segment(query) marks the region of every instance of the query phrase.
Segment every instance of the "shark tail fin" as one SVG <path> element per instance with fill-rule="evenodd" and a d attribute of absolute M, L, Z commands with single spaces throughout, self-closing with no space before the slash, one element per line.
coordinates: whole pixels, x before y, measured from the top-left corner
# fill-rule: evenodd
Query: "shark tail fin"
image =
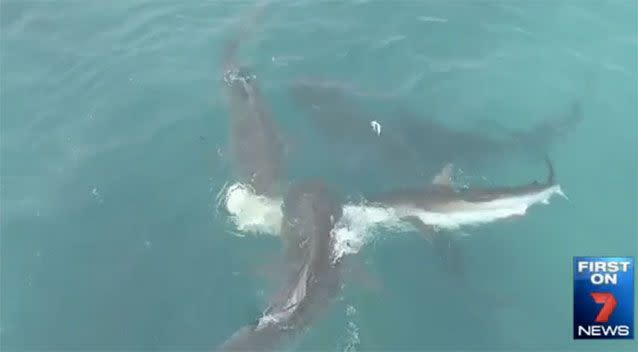
<path fill-rule="evenodd" d="M 268 4 L 265 0 L 257 3 L 247 14 L 242 15 L 239 19 L 238 28 L 236 29 L 236 33 L 225 41 L 222 51 L 222 65 L 225 70 L 238 69 L 239 64 L 237 61 L 237 55 L 239 50 L 240 44 L 244 41 L 246 37 L 254 31 L 254 27 L 263 15 Z"/>
<path fill-rule="evenodd" d="M 447 163 L 443 168 L 434 178 L 432 182 L 432 183 L 436 185 L 448 187 L 452 187 L 453 165 L 452 163 Z"/>
<path fill-rule="evenodd" d="M 555 183 L 555 177 L 554 168 L 550 158 L 548 154 L 547 155 L 546 153 L 544 158 L 548 169 L 548 175 L 546 183 L 546 185 L 554 185 Z"/>

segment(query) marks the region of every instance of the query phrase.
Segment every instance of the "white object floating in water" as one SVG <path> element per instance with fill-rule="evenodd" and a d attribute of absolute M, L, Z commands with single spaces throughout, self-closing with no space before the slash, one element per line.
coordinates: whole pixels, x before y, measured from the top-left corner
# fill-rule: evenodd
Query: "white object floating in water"
<path fill-rule="evenodd" d="M 99 192 L 96 186 L 92 190 L 92 194 L 99 203 L 102 203 L 103 201 L 102 197 Z"/>
<path fill-rule="evenodd" d="M 374 120 L 370 122 L 370 124 L 374 132 L 378 135 L 380 135 L 381 131 L 381 125 L 375 120 Z"/>

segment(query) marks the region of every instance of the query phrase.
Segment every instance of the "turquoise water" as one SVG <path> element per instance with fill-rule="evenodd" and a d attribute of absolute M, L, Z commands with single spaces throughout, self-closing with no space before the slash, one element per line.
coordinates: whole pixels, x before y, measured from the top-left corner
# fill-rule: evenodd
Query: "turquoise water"
<path fill-rule="evenodd" d="M 0 2 L 1 58 L 1 146 L 2 292 L 0 331 L 2 350 L 201 350 L 215 348 L 241 326 L 253 321 L 264 306 L 266 282 L 254 272 L 279 252 L 277 239 L 231 236 L 227 221 L 216 213 L 216 193 L 231 178 L 226 155 L 228 117 L 221 90 L 218 60 L 223 42 L 237 20 L 253 6 L 247 2 L 159 1 L 4 1 Z M 562 111 L 573 99 L 583 98 L 584 121 L 552 151 L 558 178 L 569 198 L 532 209 L 527 217 L 475 229 L 464 244 L 471 285 L 496 291 L 507 301 L 494 309 L 446 278 L 426 241 L 411 235 L 383 237 L 357 254 L 378 284 L 349 280 L 341 298 L 296 347 L 309 350 L 634 350 L 636 342 L 584 342 L 571 340 L 571 258 L 575 255 L 637 255 L 638 201 L 638 7 L 635 1 L 480 1 L 301 1 L 273 3 L 247 42 L 241 58 L 254 69 L 279 123 L 286 127 L 304 123 L 289 101 L 287 83 L 304 76 L 319 76 L 380 94 L 390 94 L 418 113 L 433 114 L 458 127 L 486 117 L 514 127 L 523 127 Z M 539 168 L 490 171 L 495 181 L 512 183 L 538 176 Z M 312 159 L 296 156 L 293 177 L 334 175 L 330 169 L 313 167 Z M 372 175 L 363 183 L 383 182 Z"/>

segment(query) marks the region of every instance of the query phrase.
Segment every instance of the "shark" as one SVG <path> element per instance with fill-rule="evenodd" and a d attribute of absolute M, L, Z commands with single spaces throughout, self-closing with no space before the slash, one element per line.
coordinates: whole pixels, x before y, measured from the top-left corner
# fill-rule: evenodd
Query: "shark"
<path fill-rule="evenodd" d="M 507 187 L 474 187 L 466 189 L 457 189 L 452 182 L 453 164 L 449 163 L 435 176 L 431 184 L 424 187 L 401 189 L 387 192 L 367 198 L 373 206 L 389 209 L 398 217 L 405 220 L 414 225 L 424 234 L 433 233 L 439 230 L 458 231 L 465 227 L 477 226 L 509 218 L 524 216 L 529 208 L 536 204 L 548 204 L 550 199 L 556 195 L 567 198 L 560 185 L 556 183 L 553 164 L 547 154 L 544 159 L 548 170 L 547 180 L 543 182 L 534 181 L 526 185 Z"/>
<path fill-rule="evenodd" d="M 256 74 L 238 61 L 238 52 L 243 41 L 256 18 L 260 15 L 264 8 L 262 5 L 249 15 L 251 20 L 236 34 L 227 39 L 222 50 L 223 86 L 226 93 L 230 114 L 230 142 L 231 162 L 238 181 L 250 186 L 256 194 L 271 197 L 280 197 L 283 177 L 285 173 L 284 162 L 284 144 L 279 128 L 273 119 L 271 110 L 260 90 Z"/>
<path fill-rule="evenodd" d="M 581 100 L 575 100 L 568 109 L 554 117 L 543 119 L 527 128 L 509 128 L 494 120 L 482 119 L 470 128 L 453 128 L 439 119 L 421 115 L 389 100 L 353 93 L 342 85 L 326 84 L 321 80 L 300 79 L 289 84 L 289 93 L 296 106 L 314 128 L 328 142 L 325 150 L 335 146 L 341 151 L 346 151 L 341 158 L 330 158 L 326 161 L 335 164 L 335 168 L 346 175 L 358 178 L 371 174 L 382 175 L 389 180 L 382 185 L 393 189 L 396 185 L 419 181 L 424 177 L 432 177 L 447 163 L 452 163 L 460 168 L 476 171 L 483 167 L 492 167 L 507 161 L 541 161 L 543 157 L 557 141 L 561 141 L 583 121 L 583 112 Z M 383 127 L 376 133 L 371 126 L 372 122 Z M 353 183 L 352 189 L 362 186 Z"/>
<path fill-rule="evenodd" d="M 295 240 L 290 242 L 295 244 L 284 248 L 287 277 L 282 288 L 272 299 L 260 318 L 252 324 L 242 327 L 219 347 L 219 351 L 264 351 L 278 349 L 294 341 L 330 306 L 342 288 L 341 267 L 341 258 L 335 258 L 333 228 L 343 215 L 342 203 L 322 181 L 305 181 L 291 185 L 284 199 L 282 207 L 283 216 L 281 226 L 282 236 Z"/>

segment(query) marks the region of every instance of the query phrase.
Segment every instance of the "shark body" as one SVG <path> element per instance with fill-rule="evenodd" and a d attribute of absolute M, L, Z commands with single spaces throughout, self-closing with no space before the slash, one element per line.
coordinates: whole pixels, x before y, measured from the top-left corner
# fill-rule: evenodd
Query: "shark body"
<path fill-rule="evenodd" d="M 272 300 L 260 319 L 253 324 L 241 328 L 219 348 L 224 351 L 260 351 L 277 349 L 296 338 L 329 307 L 341 288 L 341 261 L 334 257 L 334 241 L 332 229 L 342 216 L 342 204 L 322 182 L 305 182 L 291 186 L 282 205 L 283 216 L 281 229 L 282 235 L 292 240 L 294 244 L 286 247 L 284 256 L 286 260 L 288 275 L 284 285 L 279 292 Z"/>
<path fill-rule="evenodd" d="M 381 105 L 378 99 L 368 96 L 360 97 L 337 85 L 327 85 L 318 80 L 300 80 L 290 84 L 290 94 L 297 107 L 321 135 L 333 145 L 337 145 L 335 152 L 346 150 L 342 158 L 328 158 L 326 162 L 332 163 L 335 169 L 343 173 L 342 179 L 359 179 L 371 174 L 380 175 L 387 180 L 382 186 L 391 189 L 399 185 L 418 181 L 424 177 L 433 177 L 447 162 L 476 173 L 484 167 L 489 167 L 511 161 L 539 161 L 557 141 L 563 140 L 583 119 L 583 111 L 581 101 L 575 101 L 570 109 L 556 117 L 540 121 L 528 128 L 512 129 L 492 120 L 482 120 L 472 128 L 454 128 L 437 119 L 415 113 L 399 105 L 388 104 L 386 98 Z M 372 189 L 355 182 L 349 188 L 365 193 Z M 379 134 L 370 126 L 373 122 L 382 127 Z M 328 144 L 324 149 L 331 150 Z"/>
<path fill-rule="evenodd" d="M 473 226 L 489 223 L 508 218 L 525 215 L 528 208 L 533 205 L 540 203 L 547 204 L 553 195 L 565 196 L 559 184 L 555 182 L 553 165 L 548 157 L 544 158 L 549 172 L 546 182 L 542 183 L 535 181 L 527 185 L 511 187 L 472 188 L 465 190 L 456 190 L 451 183 L 452 164 L 448 164 L 434 179 L 431 185 L 422 188 L 398 190 L 385 193 L 369 198 L 373 205 L 391 209 L 400 217 L 410 221 L 420 223 L 421 227 L 425 226 L 434 229 L 457 230 L 465 226 Z"/>
<path fill-rule="evenodd" d="M 281 184 L 284 173 L 284 147 L 278 127 L 274 121 L 269 107 L 260 91 L 256 75 L 247 68 L 239 64 L 237 57 L 241 42 L 246 34 L 247 28 L 238 34 L 228 39 L 223 48 L 222 63 L 224 72 L 223 79 L 224 88 L 227 94 L 229 109 L 231 114 L 230 133 L 230 148 L 234 170 L 240 182 L 250 185 L 257 194 L 272 197 L 281 196 Z"/>

